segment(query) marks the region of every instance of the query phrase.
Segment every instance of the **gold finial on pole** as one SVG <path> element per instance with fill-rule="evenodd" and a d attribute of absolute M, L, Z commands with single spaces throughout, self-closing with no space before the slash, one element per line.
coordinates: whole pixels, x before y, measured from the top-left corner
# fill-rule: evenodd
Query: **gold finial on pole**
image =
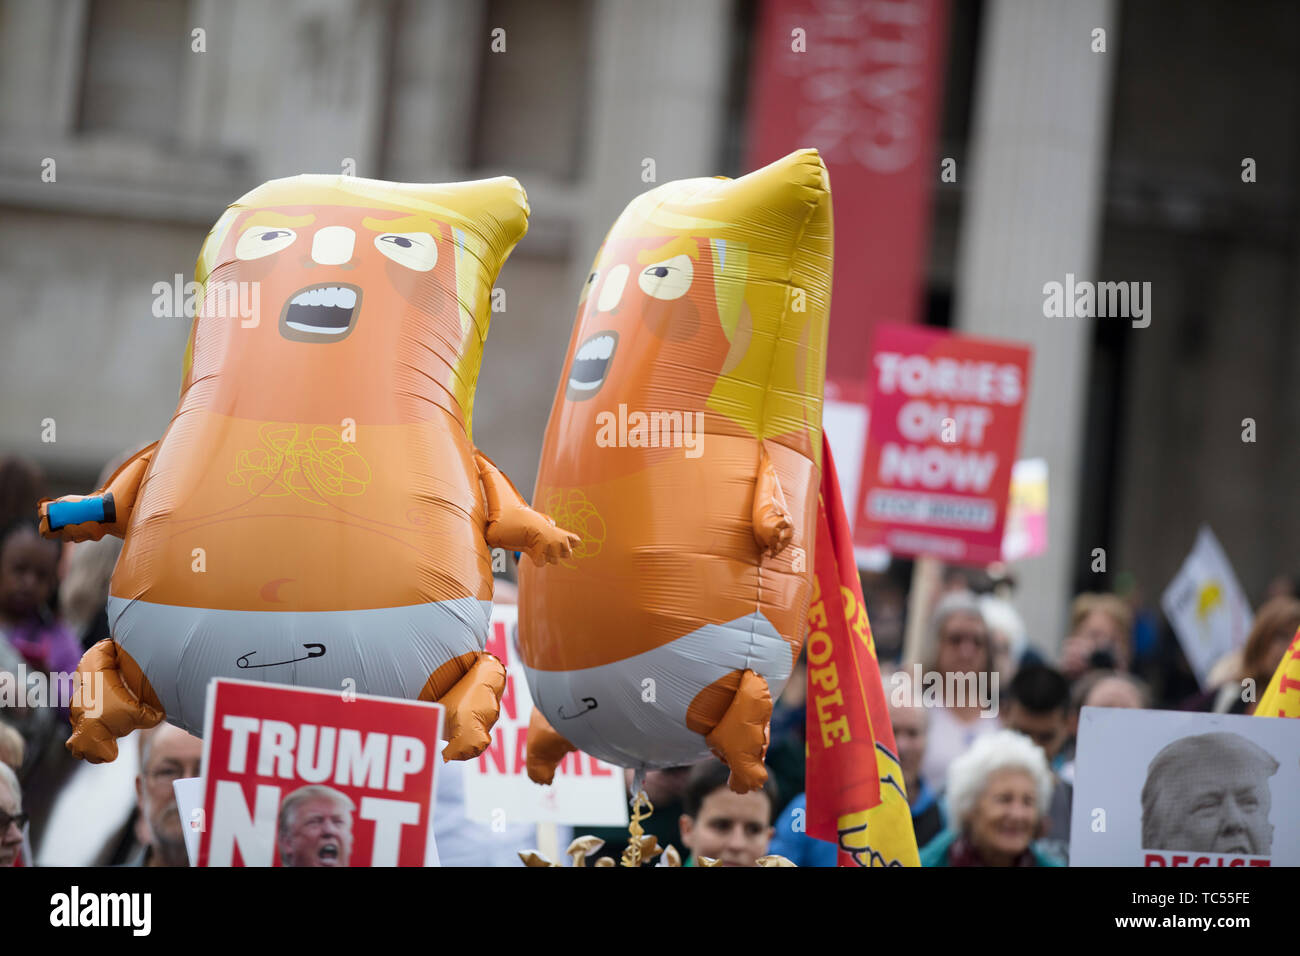
<path fill-rule="evenodd" d="M 622 856 L 621 863 L 623 867 L 637 867 L 641 865 L 643 858 L 647 859 L 658 853 L 657 840 L 653 835 L 646 836 L 640 822 L 646 819 L 653 813 L 653 808 L 644 789 L 639 789 L 632 803 L 629 825 L 629 843 Z"/>

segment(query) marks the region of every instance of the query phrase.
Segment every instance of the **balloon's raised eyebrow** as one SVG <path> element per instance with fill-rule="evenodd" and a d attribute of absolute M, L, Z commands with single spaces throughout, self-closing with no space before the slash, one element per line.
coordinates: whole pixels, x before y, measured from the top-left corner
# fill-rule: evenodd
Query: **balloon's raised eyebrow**
<path fill-rule="evenodd" d="M 367 217 L 362 220 L 362 226 L 368 230 L 379 233 L 399 233 L 426 232 L 432 234 L 436 238 L 441 235 L 441 231 L 436 220 L 425 216 L 411 215 L 390 219 L 382 219 L 374 217 Z"/>
<path fill-rule="evenodd" d="M 260 227 L 274 227 L 299 228 L 312 224 L 317 219 L 313 213 L 300 216 L 292 216 L 269 210 L 259 210 L 251 215 L 241 226 L 242 230 Z"/>
<path fill-rule="evenodd" d="M 685 255 L 693 261 L 699 258 L 699 246 L 694 240 L 688 237 L 675 237 L 661 246 L 654 248 L 645 249 L 638 253 L 637 260 L 642 265 L 652 264 L 674 258 L 679 255 Z"/>

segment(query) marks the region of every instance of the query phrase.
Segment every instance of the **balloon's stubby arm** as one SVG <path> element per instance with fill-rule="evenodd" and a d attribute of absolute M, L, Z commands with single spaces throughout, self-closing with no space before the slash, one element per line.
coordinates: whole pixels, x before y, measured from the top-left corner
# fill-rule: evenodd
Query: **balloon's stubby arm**
<path fill-rule="evenodd" d="M 40 533 L 46 538 L 76 542 L 88 540 L 99 541 L 105 534 L 124 538 L 140 486 L 158 442 L 154 442 L 132 456 L 116 470 L 103 487 L 87 496 L 71 495 L 55 499 L 42 499 L 39 503 Z"/>
<path fill-rule="evenodd" d="M 770 557 L 778 555 L 792 540 L 794 528 L 793 520 L 788 510 L 775 468 L 764 447 L 760 446 L 761 454 L 755 489 L 752 517 L 754 539 L 764 554 Z"/>
<path fill-rule="evenodd" d="M 538 566 L 570 558 L 574 549 L 581 541 L 580 537 L 556 526 L 554 520 L 529 507 L 512 484 L 486 456 L 476 450 L 475 457 L 488 508 L 484 537 L 490 547 L 499 547 L 527 553 Z"/>

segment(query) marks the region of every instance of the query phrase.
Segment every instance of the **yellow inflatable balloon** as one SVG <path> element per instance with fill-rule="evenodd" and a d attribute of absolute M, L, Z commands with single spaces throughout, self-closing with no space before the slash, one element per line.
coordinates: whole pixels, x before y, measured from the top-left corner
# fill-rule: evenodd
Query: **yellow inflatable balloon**
<path fill-rule="evenodd" d="M 116 757 L 116 738 L 165 719 L 201 735 L 206 686 L 213 677 L 234 677 L 445 703 L 448 707 L 446 759 L 467 759 L 485 749 L 505 683 L 502 664 L 484 652 L 492 596 L 491 547 L 522 550 L 539 562 L 568 558 L 577 539 L 529 507 L 471 439 L 473 397 L 490 317 L 490 292 L 503 262 L 527 228 L 528 205 L 522 187 L 511 178 L 442 185 L 403 184 L 340 176 L 306 175 L 263 183 L 229 207 L 207 236 L 195 270 L 203 301 L 186 349 L 179 405 L 163 438 L 134 455 L 94 494 L 41 502 L 42 533 L 69 541 L 124 537 L 107 605 L 113 638 L 88 650 L 80 669 L 102 675 L 107 698 L 102 715 L 74 706 L 69 750 L 95 763 Z"/>
<path fill-rule="evenodd" d="M 816 151 L 807 148 L 740 179 L 695 179 L 664 184 L 633 201 L 611 228 L 582 293 L 567 360 L 546 435 L 534 505 L 583 540 L 555 567 L 521 567 L 519 645 L 536 705 L 528 739 L 528 773 L 537 782 L 550 782 L 559 759 L 575 748 L 621 766 L 645 769 L 689 764 L 714 752 L 731 767 L 731 788 L 742 792 L 762 785 L 772 699 L 783 690 L 803 642 L 813 562 L 821 452 L 821 414 L 832 259 L 832 214 L 828 173 Z"/>

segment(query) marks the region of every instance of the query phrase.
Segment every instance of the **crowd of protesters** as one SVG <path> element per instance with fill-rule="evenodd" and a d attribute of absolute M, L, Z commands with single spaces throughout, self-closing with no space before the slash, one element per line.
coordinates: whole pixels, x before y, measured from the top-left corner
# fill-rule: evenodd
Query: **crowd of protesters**
<path fill-rule="evenodd" d="M 997 699 L 928 700 L 914 687 L 901 696 L 897 689 L 916 678 L 911 667 L 902 670 L 905 587 L 888 575 L 866 576 L 864 588 L 921 861 L 926 866 L 1059 866 L 1068 862 L 1075 741 L 1081 707 L 1176 708 L 1249 714 L 1255 705 L 1243 686 L 1265 687 L 1300 624 L 1296 581 L 1282 576 L 1271 583 L 1244 646 L 1218 663 L 1202 689 L 1161 617 L 1130 594 L 1087 593 L 1077 596 L 1055 660 L 1036 650 L 1054 641 L 1029 641 L 1008 580 L 953 567 L 930 613 L 918 659 L 926 674 L 979 676 Z M 125 797 L 116 804 L 101 792 L 109 779 L 101 769 L 92 779 L 62 746 L 69 732 L 66 705 L 23 706 L 22 694 L 0 704 L 0 866 L 70 861 L 62 847 L 81 846 L 79 862 L 100 865 L 185 866 L 187 859 L 172 782 L 198 775 L 202 741 L 167 723 L 124 740 L 112 785 Z M 19 458 L 0 459 L 0 679 L 31 682 L 35 675 L 75 672 L 82 652 L 109 634 L 105 602 L 121 542 L 114 538 L 63 546 L 39 536 L 34 504 L 47 493 L 40 470 Z M 766 854 L 779 854 L 802 866 L 835 866 L 837 849 L 804 833 L 804 670 L 798 666 L 772 714 L 767 786 L 742 796 L 729 790 L 727 768 L 715 760 L 646 774 L 643 786 L 656 811 L 644 825 L 662 847 L 675 846 L 688 867 L 706 858 L 749 867 Z M 493 829 L 467 820 L 461 779 L 453 766 L 440 779 L 434 827 L 444 865 L 519 865 L 518 852 L 536 843 L 533 826 Z M 627 842 L 627 830 L 577 827 L 560 835 L 593 834 L 605 842 L 589 855 L 619 857 Z M 510 601 L 514 586 L 502 580 L 497 599 Z"/>

